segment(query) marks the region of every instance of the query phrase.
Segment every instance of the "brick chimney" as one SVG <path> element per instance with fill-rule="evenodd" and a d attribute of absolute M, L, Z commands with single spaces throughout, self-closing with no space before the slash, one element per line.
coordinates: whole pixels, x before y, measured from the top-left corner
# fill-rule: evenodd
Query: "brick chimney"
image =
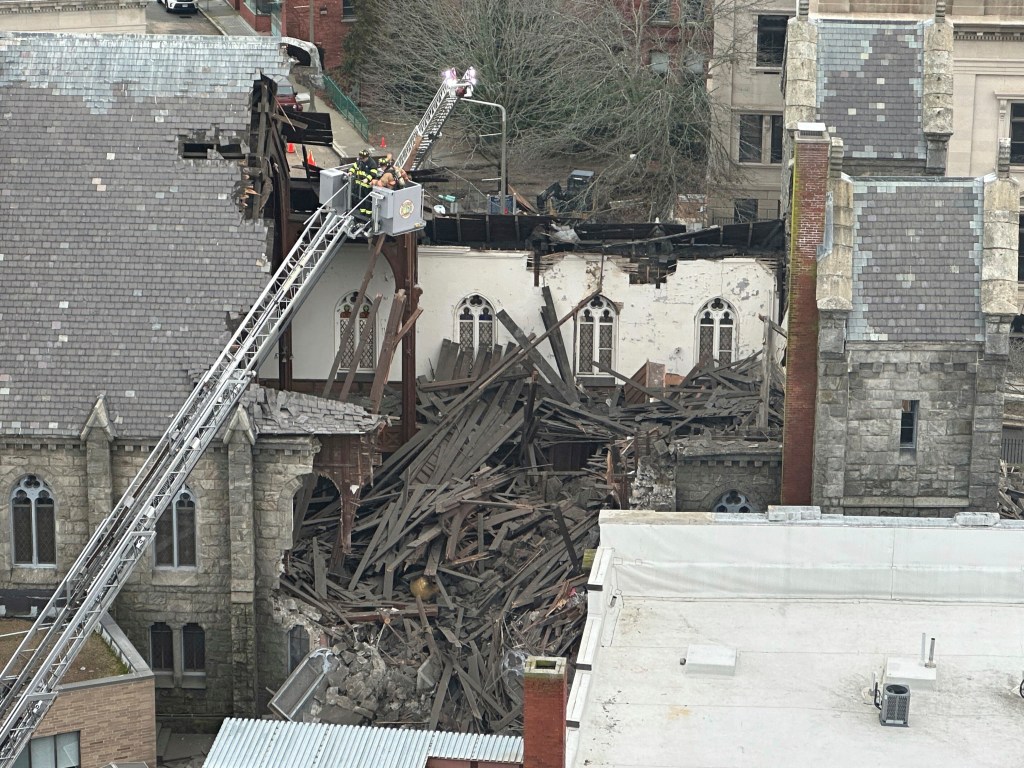
<path fill-rule="evenodd" d="M 798 123 L 796 127 L 790 210 L 790 238 L 788 260 L 788 339 L 786 357 L 786 388 L 784 419 L 781 505 L 811 505 L 814 450 L 815 408 L 817 389 L 818 315 L 816 294 L 817 260 L 825 241 L 830 164 L 831 140 L 824 125 L 819 123 Z"/>
<path fill-rule="evenodd" d="M 524 733 L 524 757 L 523 768 L 564 768 L 566 744 L 566 710 L 568 695 L 566 659 L 562 658 L 536 657 L 531 656 L 526 661 L 524 671 Z"/>

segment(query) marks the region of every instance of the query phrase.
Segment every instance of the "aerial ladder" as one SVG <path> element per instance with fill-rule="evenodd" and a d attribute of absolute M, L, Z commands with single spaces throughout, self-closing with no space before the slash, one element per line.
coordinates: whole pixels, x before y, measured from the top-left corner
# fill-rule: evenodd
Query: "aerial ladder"
<path fill-rule="evenodd" d="M 61 679 L 104 612 L 108 610 L 155 535 L 156 522 L 240 400 L 279 337 L 326 268 L 333 254 L 350 237 L 408 233 L 422 226 L 422 187 L 414 184 L 398 192 L 377 187 L 371 192 L 373 216 L 367 221 L 356 213 L 367 199 L 353 200 L 347 169 L 325 169 L 320 192 L 320 206 L 308 220 L 301 235 L 209 370 L 204 374 L 110 514 L 100 524 L 0 674 L 0 768 L 11 767 L 56 698 Z M 460 75 L 454 70 L 445 71 L 442 85 L 395 163 L 412 171 L 422 163 L 459 98 L 470 97 L 477 80 L 474 69 Z"/>

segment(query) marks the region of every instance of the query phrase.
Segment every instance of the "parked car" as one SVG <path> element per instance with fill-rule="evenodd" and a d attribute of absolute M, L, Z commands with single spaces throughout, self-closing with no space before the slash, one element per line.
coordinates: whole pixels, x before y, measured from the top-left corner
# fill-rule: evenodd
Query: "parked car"
<path fill-rule="evenodd" d="M 297 93 L 291 83 L 286 80 L 279 79 L 275 79 L 276 85 L 276 100 L 279 106 L 284 107 L 299 112 L 303 112 L 303 104 L 309 104 L 309 94 L 304 92 Z"/>
<path fill-rule="evenodd" d="M 198 0 L 156 0 L 165 6 L 165 10 L 170 13 L 188 13 L 195 14 L 199 12 Z"/>

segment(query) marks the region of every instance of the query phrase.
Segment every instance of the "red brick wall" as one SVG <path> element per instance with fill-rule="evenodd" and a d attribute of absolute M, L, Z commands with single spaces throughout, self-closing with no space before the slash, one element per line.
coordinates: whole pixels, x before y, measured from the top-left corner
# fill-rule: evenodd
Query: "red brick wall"
<path fill-rule="evenodd" d="M 353 26 L 354 17 L 342 17 L 342 0 L 309 0 L 313 5 L 313 41 L 324 50 L 324 69 L 331 70 L 342 64 L 342 42 Z M 309 6 L 305 0 L 285 0 L 281 9 L 283 34 L 303 40 L 310 40 Z"/>
<path fill-rule="evenodd" d="M 101 768 L 112 762 L 144 762 L 151 766 L 156 766 L 155 691 L 153 677 L 140 679 L 127 679 L 123 682 L 69 688 L 62 690 L 33 735 L 37 737 L 80 731 L 80 756 L 82 768 Z"/>
<path fill-rule="evenodd" d="M 566 734 L 565 722 L 568 693 L 564 659 L 535 659 L 531 657 L 528 661 L 524 676 L 523 728 L 524 752 L 523 768 L 564 768 Z M 532 668 L 531 662 L 556 662 L 560 667 L 556 670 Z"/>
<path fill-rule="evenodd" d="M 781 503 L 785 505 L 808 505 L 812 503 L 812 475 L 813 469 L 815 406 L 817 379 L 818 316 L 816 301 L 816 276 L 817 248 L 823 243 L 830 145 L 828 138 L 804 140 L 798 137 L 794 147 L 795 159 L 791 208 L 791 233 L 789 255 L 789 307 L 783 447 Z"/>

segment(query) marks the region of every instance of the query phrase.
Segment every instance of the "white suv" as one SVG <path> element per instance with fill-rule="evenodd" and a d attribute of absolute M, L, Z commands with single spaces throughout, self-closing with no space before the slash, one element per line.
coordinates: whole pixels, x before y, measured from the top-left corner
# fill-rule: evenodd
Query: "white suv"
<path fill-rule="evenodd" d="M 198 0 L 157 0 L 164 5 L 167 12 L 181 13 L 198 13 L 199 9 L 198 4 Z"/>

